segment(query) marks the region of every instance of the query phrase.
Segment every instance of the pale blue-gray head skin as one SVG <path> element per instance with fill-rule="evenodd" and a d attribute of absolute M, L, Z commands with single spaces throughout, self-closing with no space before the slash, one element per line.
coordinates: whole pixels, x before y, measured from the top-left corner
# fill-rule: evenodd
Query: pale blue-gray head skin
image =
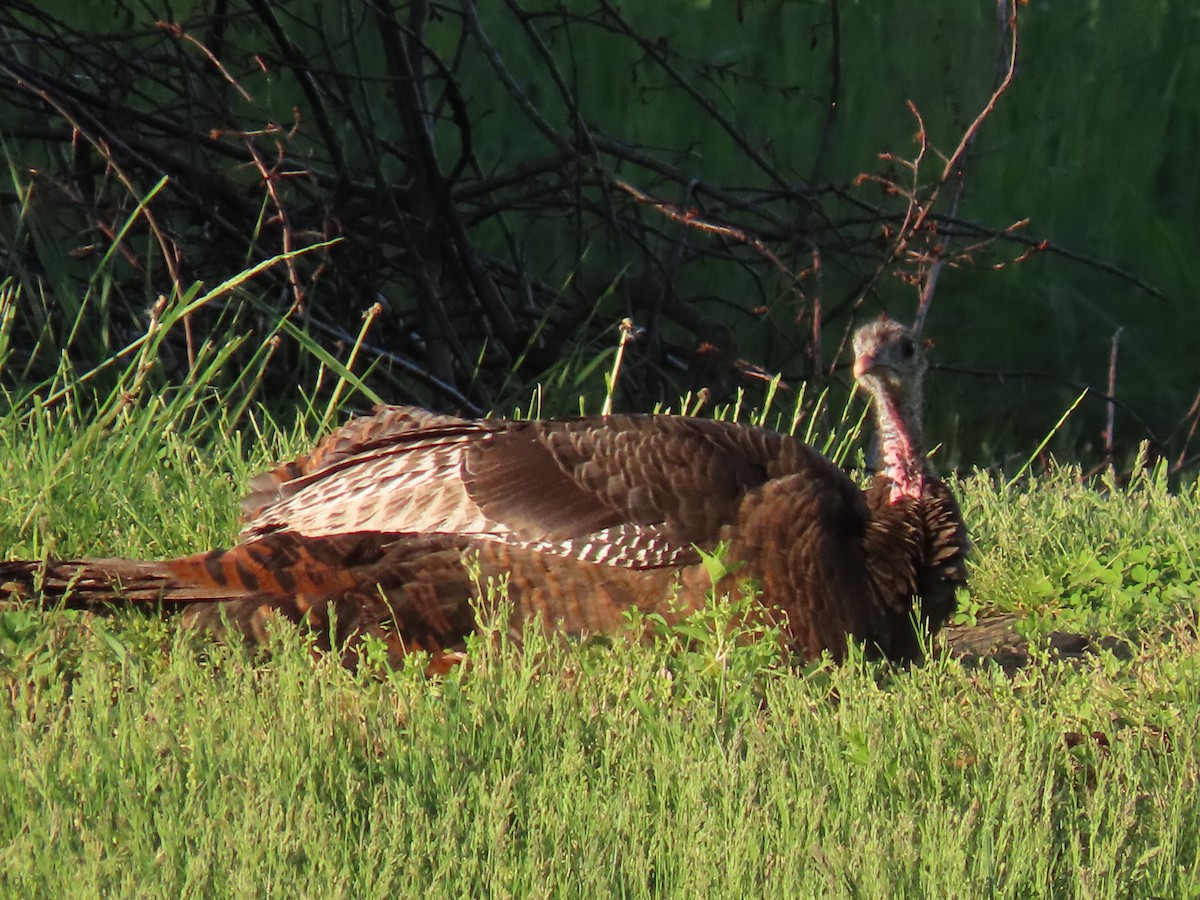
<path fill-rule="evenodd" d="M 884 474 L 893 480 L 892 502 L 905 497 L 919 498 L 924 487 L 925 460 L 921 444 L 923 411 L 922 400 L 923 378 L 927 363 L 920 341 L 909 328 L 893 320 L 881 318 L 860 328 L 854 335 L 854 378 L 871 397 L 876 416 Z"/>

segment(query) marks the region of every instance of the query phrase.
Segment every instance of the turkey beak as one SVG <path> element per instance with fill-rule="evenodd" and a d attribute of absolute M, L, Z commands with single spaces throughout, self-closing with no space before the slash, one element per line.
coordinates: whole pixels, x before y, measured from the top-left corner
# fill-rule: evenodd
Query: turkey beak
<path fill-rule="evenodd" d="M 873 355 L 865 354 L 856 358 L 853 368 L 853 375 L 856 380 L 861 379 L 864 375 L 873 370 L 876 364 L 876 359 Z"/>

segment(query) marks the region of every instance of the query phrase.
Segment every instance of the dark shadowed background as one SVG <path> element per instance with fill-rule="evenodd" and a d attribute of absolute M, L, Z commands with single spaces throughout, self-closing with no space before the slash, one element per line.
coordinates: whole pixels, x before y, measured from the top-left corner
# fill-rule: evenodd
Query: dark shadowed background
<path fill-rule="evenodd" d="M 9 173 L 0 190 L 0 380 L 20 394 L 54 376 L 66 355 L 78 372 L 103 364 L 149 328 L 199 280 L 211 287 L 266 259 L 341 239 L 277 262 L 180 319 L 151 365 L 164 388 L 187 380 L 213 346 L 236 339 L 227 377 L 262 372 L 260 398 L 281 406 L 330 387 L 317 379 L 319 348 L 355 368 L 381 398 L 458 410 L 510 412 L 543 383 L 542 412 L 597 411 L 623 316 L 643 330 L 626 352 L 616 406 L 644 410 L 706 388 L 707 404 L 761 402 L 769 374 L 782 373 L 781 402 L 808 379 L 844 392 L 847 331 L 879 310 L 912 321 L 922 290 L 931 295 L 924 334 L 934 342 L 929 434 L 949 464 L 1020 465 L 1085 388 L 1092 388 L 1048 446 L 1056 455 L 1125 465 L 1142 440 L 1180 469 L 1196 461 L 1200 271 L 1192 222 L 1200 180 L 1193 158 L 1200 134 L 1200 13 L 1189 0 L 1135 6 L 1035 1 L 1017 7 L 1017 63 L 991 112 L 976 121 L 1008 72 L 1012 10 L 1004 3 L 743 0 L 739 2 L 452 2 L 207 0 L 173 3 L 13 1 L 0 8 L 0 145 Z"/>

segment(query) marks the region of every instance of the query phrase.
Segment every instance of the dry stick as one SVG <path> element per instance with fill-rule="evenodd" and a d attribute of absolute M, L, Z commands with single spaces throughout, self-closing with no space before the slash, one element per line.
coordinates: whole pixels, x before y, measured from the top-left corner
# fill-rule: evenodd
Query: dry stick
<path fill-rule="evenodd" d="M 1167 294 L 1129 272 L 1113 264 L 1065 247 L 1048 239 L 1025 236 L 1016 230 L 1029 225 L 1029 219 L 1022 219 L 1002 229 L 993 228 L 945 214 L 931 213 L 926 220 L 938 224 L 941 232 L 954 231 L 979 236 L 985 239 L 964 249 L 971 252 L 1001 238 L 1026 247 L 1025 251 L 1014 260 L 997 264 L 992 268 L 999 268 L 1024 260 L 1037 253 L 1044 252 L 1056 255 L 1117 278 L 1158 299 L 1166 301 L 1170 299 Z M 834 190 L 839 199 L 858 206 L 870 214 L 869 218 L 842 223 L 846 225 L 862 225 L 893 220 L 897 217 L 840 190 Z"/>
<path fill-rule="evenodd" d="M 673 205 L 655 198 L 619 178 L 613 178 L 613 183 L 617 188 L 627 193 L 640 203 L 647 205 L 671 219 L 687 226 L 733 240 L 750 246 L 771 263 L 782 273 L 791 277 L 797 277 L 760 239 L 732 226 L 711 222 L 700 218 L 692 211 L 682 211 Z"/>
<path fill-rule="evenodd" d="M 984 121 L 993 111 L 1000 98 L 1012 84 L 1015 74 L 1018 45 L 1017 16 L 1017 4 L 1020 0 L 1000 0 L 1009 4 L 1008 31 L 1011 39 L 1009 57 L 1003 76 L 987 102 L 964 133 L 958 145 L 945 166 L 939 188 L 947 182 L 968 151 Z"/>
<path fill-rule="evenodd" d="M 1117 278 L 1160 300 L 1169 301 L 1170 297 L 1164 292 L 1134 275 L 1113 264 L 1067 248 L 1047 239 L 1028 238 L 1016 233 L 999 232 L 996 237 L 1004 237 L 1016 243 L 1024 243 L 1030 248 L 1013 262 L 1020 261 L 1037 252 L 1048 252 L 1081 264 Z"/>
<path fill-rule="evenodd" d="M 573 157 L 578 156 L 577 149 L 551 126 L 532 103 L 525 92 L 509 72 L 498 52 L 485 33 L 479 19 L 475 0 L 465 0 L 463 7 L 464 20 L 468 29 L 479 44 L 489 62 L 506 89 L 532 124 L 552 143 L 561 151 Z"/>
<path fill-rule="evenodd" d="M 532 23 L 532 17 L 513 0 L 504 0 L 517 18 L 541 58 L 546 71 L 554 83 L 571 119 L 573 134 L 572 146 L 575 150 L 577 159 L 589 161 L 584 168 L 600 171 L 598 165 L 598 149 L 590 129 L 579 109 L 577 96 L 569 88 L 544 40 Z M 613 207 L 610 192 L 604 189 L 601 193 L 603 217 L 615 231 L 617 213 Z M 582 193 L 582 185 L 578 183 L 582 177 L 582 173 L 577 173 L 575 177 L 577 192 Z M 577 233 L 582 231 L 580 220 L 577 224 Z M 583 247 L 576 247 L 577 251 L 582 252 Z"/>
<path fill-rule="evenodd" d="M 917 122 L 918 128 L 916 136 L 919 146 L 917 156 L 911 161 L 900 158 L 891 153 L 880 153 L 880 159 L 898 163 L 911 171 L 913 176 L 913 191 L 903 191 L 889 178 L 868 174 L 859 175 L 855 184 L 871 181 L 878 182 L 893 193 L 900 193 L 908 200 L 903 219 L 896 233 L 896 239 L 863 284 L 855 289 L 856 300 L 854 307 L 861 305 L 866 293 L 883 275 L 904 250 L 912 236 L 920 225 L 918 213 L 922 205 L 919 199 L 919 169 L 928 148 L 927 136 L 922 117 L 919 110 L 910 99 L 905 104 Z M 929 203 L 936 200 L 938 188 L 934 187 Z M 847 325 L 847 333 L 843 338 L 848 337 L 849 329 Z"/>
<path fill-rule="evenodd" d="M 322 88 L 313 77 L 312 69 L 301 50 L 292 42 L 278 20 L 269 0 L 247 0 L 250 8 L 266 27 L 287 65 L 293 72 L 311 108 L 324 145 L 339 176 L 346 176 L 348 168 L 341 152 L 341 144 L 324 101 Z"/>
<path fill-rule="evenodd" d="M 88 141 L 112 169 L 118 179 L 132 197 L 136 197 L 140 194 L 135 188 L 131 179 L 116 161 L 107 140 L 98 134 L 91 134 L 81 123 L 78 118 L 46 90 L 21 79 L 30 91 L 58 112 L 71 127 Z M 162 229 L 149 208 L 145 207 L 143 211 L 146 221 L 157 241 L 170 277 L 173 289 L 177 296 L 183 295 L 175 246 Z M 189 368 L 194 368 L 196 362 L 194 342 L 190 321 L 184 321 Z M 7 67 L 0 65 L 0 71 L 6 71 Z M 99 127 L 99 122 L 93 122 Z"/>
<path fill-rule="evenodd" d="M 540 33 L 532 26 L 532 17 L 513 0 L 505 0 L 506 4 L 516 17 L 546 67 L 546 71 L 555 85 L 557 91 L 567 109 L 576 133 L 576 137 L 583 139 L 592 155 L 596 152 L 591 140 L 590 131 L 578 107 L 577 97 L 568 87 Z"/>
<path fill-rule="evenodd" d="M 943 245 L 942 251 L 936 254 L 929 269 L 923 285 L 919 294 L 917 309 L 912 326 L 914 334 L 920 336 L 944 263 L 946 253 L 949 247 L 948 238 Z M 954 215 L 957 211 L 958 204 L 964 187 L 964 180 L 960 175 L 953 190 L 950 205 L 949 214 Z"/>
<path fill-rule="evenodd" d="M 384 0 L 372 0 L 371 4 L 388 68 L 397 86 L 392 98 L 395 111 L 404 128 L 406 147 L 413 173 L 413 184 L 403 207 L 392 191 L 386 195 L 393 212 L 395 230 L 412 261 L 412 277 L 424 299 L 421 311 L 426 332 L 428 365 L 447 383 L 455 380 L 455 371 L 468 372 L 472 370 L 474 356 L 462 342 L 447 307 L 447 299 L 453 296 L 443 289 L 444 277 L 432 270 L 424 245 L 408 223 L 415 222 L 417 229 L 428 230 L 441 213 L 443 223 L 454 224 L 453 208 L 438 165 L 428 118 L 428 99 L 422 89 L 423 76 L 419 58 L 415 64 L 411 48 L 414 44 L 424 55 L 427 49 L 417 39 L 415 30 L 402 28 L 396 19 L 394 8 Z M 415 5 L 410 11 L 410 20 L 420 12 Z M 466 260 L 453 260 L 456 270 L 459 262 Z"/>
<path fill-rule="evenodd" d="M 790 223 L 768 211 L 762 204 L 747 200 L 690 175 L 679 169 L 610 137 L 602 135 L 593 135 L 593 142 L 601 152 L 646 169 L 678 184 L 691 185 L 693 193 L 706 195 L 732 209 L 758 216 L 777 230 L 782 238 L 788 237 L 794 230 Z M 772 199 L 797 197 L 798 192 L 794 190 L 772 191 L 767 196 Z"/>
<path fill-rule="evenodd" d="M 422 366 L 367 342 L 362 345 L 364 349 L 389 362 L 442 393 L 465 410 L 481 415 L 481 409 L 471 402 L 450 383 L 455 362 L 465 370 L 470 368 L 469 355 L 459 339 L 442 303 L 433 277 L 423 260 L 418 244 L 406 222 L 411 218 L 406 192 L 400 189 L 390 189 L 374 143 L 364 136 L 374 132 L 374 124 L 369 119 L 371 109 L 366 109 L 368 121 L 364 122 L 353 104 L 347 104 L 346 113 L 362 137 L 361 142 L 375 180 L 368 193 L 371 197 L 380 198 L 395 224 L 395 231 L 414 264 L 410 275 L 420 291 L 428 300 L 428 309 L 445 339 L 450 355 L 448 359 L 436 349 L 427 348 L 426 365 Z M 400 25 L 382 22 L 380 30 L 395 56 L 400 55 L 399 38 Z M 345 341 L 351 337 L 310 315 L 306 322 Z M 428 371 L 435 368 L 446 378 L 440 378 Z M 427 46 L 421 48 L 436 60 Z M 348 181 L 342 186 L 352 186 L 358 183 Z"/>
<path fill-rule="evenodd" d="M 832 46 L 829 65 L 830 75 L 829 93 L 826 105 L 826 113 L 809 183 L 816 185 L 824 168 L 831 149 L 836 122 L 841 90 L 841 36 L 839 0 L 829 0 L 830 24 Z"/>
<path fill-rule="evenodd" d="M 488 37 L 479 19 L 475 0 L 466 0 L 463 5 L 464 24 L 481 48 L 504 87 L 529 121 L 559 150 L 562 165 L 554 167 L 556 172 L 570 162 L 585 161 L 576 146 L 560 134 L 541 114 L 509 71 L 499 53 Z M 612 211 L 606 204 L 602 214 L 612 223 L 614 219 Z M 553 74 L 561 90 L 567 89 L 555 69 Z M 588 141 L 594 150 L 595 146 L 588 131 Z M 603 178 L 603 174 L 592 163 L 592 167 Z"/>
<path fill-rule="evenodd" d="M 744 134 L 731 122 L 685 77 L 675 69 L 660 50 L 658 44 L 645 38 L 629 25 L 609 0 L 600 0 L 600 4 L 609 17 L 618 25 L 621 32 L 636 43 L 644 53 L 675 81 L 677 85 L 715 121 L 721 126 L 743 153 L 777 184 L 786 185 L 786 181 L 771 164 L 752 147 Z"/>
<path fill-rule="evenodd" d="M 104 98 L 79 91 L 70 83 L 57 80 L 43 72 L 29 72 L 22 74 L 9 65 L 0 64 L 0 70 L 58 112 L 72 126 L 73 134 L 83 135 L 112 168 L 118 179 L 130 194 L 137 195 L 130 175 L 116 161 L 110 145 L 119 145 L 125 157 L 138 162 L 148 169 L 190 171 L 191 165 L 159 152 L 150 144 L 140 144 L 136 151 L 123 139 L 102 123 L 97 111 L 119 112 L 141 121 L 162 124 L 160 120 L 107 104 Z M 169 239 L 152 213 L 147 209 L 144 213 L 161 251 L 176 294 L 182 296 L 182 284 L 178 269 L 178 254 L 173 241 Z M 190 319 L 184 319 L 186 350 L 190 368 L 196 365 L 195 338 Z M 52 83 L 57 93 L 76 98 L 78 105 L 74 114 L 44 86 L 43 82 Z M 164 156 L 169 162 L 153 165 L 147 162 L 146 156 Z M 96 129 L 94 134 L 80 124 L 85 115 Z M 223 222 L 220 216 L 209 212 L 214 221 Z M 186 195 L 187 190 L 177 183 L 175 187 Z M 218 142 L 208 141 L 211 146 L 221 146 Z M 178 133 L 191 137 L 191 132 L 183 131 Z"/>
<path fill-rule="evenodd" d="M 474 151 L 470 117 L 466 102 L 455 79 L 456 70 L 419 35 L 407 31 L 405 36 L 422 50 L 424 60 L 432 64 L 442 78 L 442 101 L 450 106 L 450 118 L 458 129 L 460 142 L 459 157 L 444 180 L 448 185 L 456 181 L 469 164 L 479 168 Z M 429 107 L 428 115 L 433 121 L 444 117 L 441 111 L 442 102 Z M 465 42 L 465 29 L 460 40 L 460 45 Z M 462 63 L 460 58 L 454 65 Z"/>
<path fill-rule="evenodd" d="M 943 172 L 942 186 L 952 177 L 956 178 L 947 215 L 955 217 L 965 184 L 965 169 L 967 156 L 983 121 L 993 110 L 999 97 L 1012 82 L 1015 72 L 1017 48 L 1016 0 L 998 0 L 998 8 L 1002 10 L 1000 17 L 1001 36 L 1011 35 L 1011 45 L 1007 65 L 1000 70 L 999 81 L 988 102 L 964 134 Z M 943 265 L 949 240 L 933 262 L 921 291 L 913 326 L 914 332 L 920 336 Z"/>
<path fill-rule="evenodd" d="M 1200 391 L 1198 391 L 1194 400 L 1185 416 L 1185 420 L 1190 417 L 1191 423 L 1175 463 L 1171 468 L 1172 473 L 1182 470 L 1188 461 L 1187 448 L 1200 426 Z"/>
<path fill-rule="evenodd" d="M 377 22 L 390 69 L 401 77 L 394 98 L 397 112 L 407 132 L 408 148 L 420 168 L 416 174 L 423 187 L 413 195 L 417 202 L 425 201 L 430 208 L 424 212 L 435 215 L 448 234 L 450 269 L 461 293 L 472 295 L 484 311 L 504 353 L 511 353 L 518 340 L 516 320 L 485 267 L 481 264 L 452 199 L 446 177 L 441 169 L 434 141 L 424 60 L 438 56 L 424 41 L 422 31 L 427 15 L 427 5 L 423 2 L 411 5 L 408 28 L 400 26 L 383 0 L 373 0 Z"/>
<path fill-rule="evenodd" d="M 576 158 L 574 151 L 563 151 L 541 160 L 518 163 L 511 169 L 501 174 L 478 178 L 474 181 L 455 184 L 451 189 L 451 196 L 454 201 L 460 203 L 468 203 L 481 197 L 531 180 L 541 175 L 558 172 L 569 162 Z"/>
<path fill-rule="evenodd" d="M 1114 404 L 1122 413 L 1136 421 L 1142 431 L 1156 448 L 1165 446 L 1165 442 L 1155 434 L 1151 425 L 1137 410 L 1115 396 L 1097 392 L 1089 385 L 1045 371 L 1028 369 L 1022 370 L 996 370 L 977 367 L 943 363 L 935 366 L 938 370 L 975 377 L 994 379 L 1002 382 L 1009 379 L 1034 379 L 1049 382 L 1080 391 L 1088 390 L 1091 400 Z M 1200 393 L 1196 402 L 1200 405 Z"/>
<path fill-rule="evenodd" d="M 249 156 L 261 175 L 263 183 L 275 207 L 280 224 L 282 251 L 290 255 L 294 245 L 290 221 L 284 204 L 278 195 L 274 181 L 285 158 L 282 142 L 276 141 L 278 159 L 274 167 L 268 170 L 252 140 L 253 134 L 243 132 L 242 136 Z M 215 54 L 200 41 L 185 31 L 182 25 L 160 21 L 157 26 L 167 33 L 190 43 L 202 52 L 228 83 L 237 90 L 241 97 L 249 103 L 255 100 L 225 67 Z M 287 280 L 294 300 L 284 317 L 292 315 L 295 311 L 303 309 L 304 291 L 301 286 L 294 258 L 289 255 L 286 259 Z M 185 323 L 185 329 L 191 328 L 189 319 Z M 268 133 L 273 129 L 269 128 L 259 133 Z"/>
<path fill-rule="evenodd" d="M 240 150 L 210 133 L 198 134 L 167 118 L 135 109 L 117 106 L 106 95 L 88 93 L 65 81 L 43 72 L 29 70 L 25 67 L 0 62 L 0 71 L 19 84 L 30 85 L 37 81 L 51 86 L 59 93 L 70 96 L 88 109 L 94 117 L 105 115 L 119 115 L 131 122 L 150 127 L 167 137 L 192 141 L 201 148 L 241 163 L 245 162 L 245 156 Z M 380 188 L 377 184 L 350 178 L 348 173 L 331 172 L 314 165 L 312 161 L 289 156 L 283 161 L 290 169 L 303 171 L 318 186 L 337 189 L 355 197 L 373 199 L 378 196 Z M 157 146 L 144 145 L 139 147 L 139 155 L 156 160 L 156 168 L 188 171 L 193 167 L 179 157 L 171 155 Z M 237 132 L 240 137 L 250 132 Z"/>
<path fill-rule="evenodd" d="M 1117 360 L 1119 339 L 1123 331 L 1123 325 L 1115 331 L 1112 337 L 1108 376 L 1108 394 L 1106 427 L 1104 436 L 1106 460 L 1111 467 L 1114 457 L 1114 434 L 1116 403 L 1115 404 L 1116 390 Z"/>
<path fill-rule="evenodd" d="M 600 135 L 591 135 L 593 142 L 600 150 L 647 168 L 681 183 L 689 180 L 682 172 L 616 141 Z M 359 181 L 341 180 L 335 175 L 312 166 L 311 161 L 300 161 L 287 157 L 281 160 L 282 165 L 303 170 L 317 184 L 325 187 L 336 185 L 354 196 L 378 196 L 379 186 Z M 729 206 L 758 216 L 776 228 L 785 239 L 786 223 L 761 208 L 710 185 L 696 181 L 695 189 Z M 518 171 L 509 176 L 455 188 L 454 198 L 460 201 L 536 174 L 533 170 Z M 173 122 L 135 111 L 127 111 L 133 119 L 166 134 L 185 135 Z M 233 152 L 227 144 L 205 135 L 194 135 L 195 139 L 206 148 L 226 156 L 244 159 Z M 578 154 L 572 150 L 534 168 L 538 171 L 554 171 L 565 167 L 569 162 L 578 159 Z M 186 171 L 188 167 L 183 162 L 156 151 L 162 167 Z M 111 111 L 111 104 L 106 104 L 103 98 L 94 98 L 97 105 Z M 59 85 L 60 90 L 72 91 L 69 85 Z M 796 191 L 790 190 L 782 193 L 793 196 Z M 437 64 L 438 60 L 435 55 L 430 58 Z"/>
<path fill-rule="evenodd" d="M 267 169 L 251 139 L 247 137 L 245 142 L 247 150 L 260 174 L 267 192 L 275 206 L 280 225 L 281 243 L 284 253 L 290 254 L 293 248 L 292 231 L 286 209 L 275 188 L 279 159 L 272 171 Z M 303 311 L 304 291 L 300 285 L 294 259 L 290 255 L 286 261 L 287 280 L 293 296 L 292 304 L 284 316 L 289 317 L 298 310 Z M 282 145 L 277 143 L 280 161 L 282 159 Z"/>
<path fill-rule="evenodd" d="M 71 96 L 97 115 L 119 114 L 132 122 L 149 127 L 166 137 L 188 139 L 204 149 L 239 162 L 245 162 L 245 156 L 240 150 L 210 133 L 198 134 L 169 119 L 139 110 L 116 107 L 106 95 L 90 94 L 65 81 L 43 72 L 34 72 L 23 66 L 0 63 L 0 70 L 18 84 L 28 84 L 40 81 L 51 86 L 59 93 Z M 377 198 L 381 189 L 379 184 L 328 171 L 314 165 L 312 161 L 289 156 L 282 161 L 289 169 L 303 171 L 317 186 L 344 191 L 347 195 L 369 199 Z M 556 170 L 561 167 L 556 159 L 515 168 L 511 174 L 458 187 L 454 192 L 454 200 L 467 200 L 542 172 Z M 157 146 L 144 145 L 139 148 L 141 155 L 153 157 L 157 169 L 187 171 L 192 167 L 183 160 L 166 152 Z M 27 133 L 30 137 L 51 140 L 64 140 L 54 132 Z M 571 150 L 562 157 L 573 159 L 578 155 Z M 245 137 L 248 132 L 237 132 L 238 136 Z M 222 220 L 210 212 L 217 222 Z"/>
<path fill-rule="evenodd" d="M 932 210 L 942 190 L 962 164 L 967 153 L 983 123 L 994 110 L 1000 98 L 1010 87 L 1014 79 L 1018 44 L 1016 0 L 1000 0 L 1009 4 L 1008 29 L 1011 38 L 1007 64 L 1002 78 L 979 113 L 964 132 L 955 150 L 947 160 L 940 179 L 923 202 L 920 198 L 918 187 L 918 170 L 926 151 L 926 132 L 918 109 L 908 100 L 908 107 L 918 122 L 918 139 L 921 145 L 917 157 L 911 162 L 899 159 L 890 154 L 882 154 L 882 158 L 898 162 L 914 173 L 914 187 L 912 192 L 900 191 L 909 200 L 909 207 L 893 244 L 872 273 L 855 292 L 860 300 L 899 256 L 905 252 L 912 237 L 920 231 L 933 216 Z M 863 174 L 857 181 L 876 181 L 895 191 L 900 189 L 896 185 L 877 176 Z M 927 312 L 928 302 L 924 296 L 925 307 L 919 307 L 913 328 L 919 331 Z"/>
<path fill-rule="evenodd" d="M 247 92 L 214 54 L 200 41 L 185 31 L 184 27 L 178 23 L 161 20 L 156 24 L 159 29 L 172 36 L 186 41 L 192 44 L 203 53 L 226 81 L 239 92 L 243 99 L 249 102 L 253 102 L 253 97 Z"/>

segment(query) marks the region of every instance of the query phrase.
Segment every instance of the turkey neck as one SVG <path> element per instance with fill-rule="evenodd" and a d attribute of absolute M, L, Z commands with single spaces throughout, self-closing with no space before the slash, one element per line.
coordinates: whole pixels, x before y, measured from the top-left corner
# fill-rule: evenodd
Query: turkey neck
<path fill-rule="evenodd" d="M 921 445 L 922 414 L 919 384 L 907 387 L 895 385 L 881 379 L 876 382 L 872 393 L 885 476 L 891 481 L 890 503 L 896 503 L 905 498 L 920 499 L 924 493 L 925 481 L 924 455 Z"/>

